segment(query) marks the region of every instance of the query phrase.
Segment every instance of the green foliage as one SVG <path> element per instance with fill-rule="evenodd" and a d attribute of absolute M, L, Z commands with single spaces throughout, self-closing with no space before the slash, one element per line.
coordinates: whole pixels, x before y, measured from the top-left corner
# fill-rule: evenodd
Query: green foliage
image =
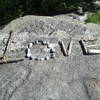
<path fill-rule="evenodd" d="M 94 11 L 94 10 L 96 7 L 97 6 L 93 4 L 93 0 L 42 0 L 41 3 L 42 12 L 43 11 L 49 12 L 52 11 L 59 11 L 57 12 L 61 11 L 72 10 L 72 9 L 76 10 L 79 6 L 83 7 L 84 10 Z"/>
<path fill-rule="evenodd" d="M 46 12 L 59 11 L 65 10 L 63 9 L 65 8 L 66 4 L 65 3 L 64 0 L 42 0 L 41 5 L 41 9 Z M 64 7 L 64 3 L 65 5 Z"/>
<path fill-rule="evenodd" d="M 100 24 L 100 10 L 98 11 L 96 11 L 96 12 L 89 15 L 87 20 L 86 21 L 86 22 L 90 22 Z"/>
<path fill-rule="evenodd" d="M 0 24 L 3 24 L 8 22 L 13 19 L 21 16 L 25 14 L 24 13 L 21 7 L 20 8 L 20 4 L 19 0 L 0 0 Z"/>
<path fill-rule="evenodd" d="M 18 17 L 21 17 L 25 15 L 32 14 L 48 14 L 54 12 L 52 13 L 58 12 L 58 13 L 60 12 L 72 10 L 72 9 L 77 10 L 78 7 L 80 6 L 84 8 L 84 10 L 88 10 L 92 11 L 97 7 L 93 5 L 92 0 L 0 0 L 0 24 L 3 24 L 9 22 L 9 21 Z"/>

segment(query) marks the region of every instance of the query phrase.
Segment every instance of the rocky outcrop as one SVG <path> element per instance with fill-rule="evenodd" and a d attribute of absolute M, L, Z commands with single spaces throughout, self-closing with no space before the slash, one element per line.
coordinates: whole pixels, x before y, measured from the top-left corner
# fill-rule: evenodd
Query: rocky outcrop
<path fill-rule="evenodd" d="M 99 90 L 99 85 L 97 86 L 95 91 L 95 85 L 92 89 L 92 84 L 90 80 L 91 79 L 95 79 L 96 83 L 99 82 L 100 78 L 100 67 L 99 69 L 100 63 L 100 55 L 83 55 L 83 52 L 79 42 L 80 39 L 84 38 L 86 39 L 97 38 L 96 44 L 97 43 L 99 43 L 100 31 L 99 25 L 93 24 L 85 24 L 81 22 L 76 18 L 74 18 L 70 16 L 65 15 L 62 15 L 58 16 L 49 17 L 39 16 L 27 16 L 19 18 L 11 22 L 7 25 L 1 30 L 0 31 L 0 56 L 2 56 L 9 36 L 9 31 L 13 31 L 9 44 L 7 52 L 6 57 L 14 59 L 14 58 L 19 57 L 24 58 L 25 60 L 21 62 L 9 64 L 4 64 L 0 65 L 0 100 L 99 100 L 99 95 L 95 95 Z M 27 47 L 27 46 L 30 42 L 34 42 L 36 40 L 44 40 L 50 42 L 48 43 L 53 43 L 57 44 L 55 48 L 57 52 L 56 53 L 56 57 L 47 61 L 36 61 L 25 58 L 25 51 Z M 59 46 L 58 41 L 63 40 L 66 47 L 66 49 L 69 42 L 71 38 L 74 41 L 71 54 L 69 57 L 64 57 Z M 44 55 L 42 50 L 43 48 L 41 45 L 37 46 L 37 45 L 30 49 L 32 49 L 32 53 L 33 55 L 42 56 Z M 93 91 L 95 92 L 90 92 Z"/>

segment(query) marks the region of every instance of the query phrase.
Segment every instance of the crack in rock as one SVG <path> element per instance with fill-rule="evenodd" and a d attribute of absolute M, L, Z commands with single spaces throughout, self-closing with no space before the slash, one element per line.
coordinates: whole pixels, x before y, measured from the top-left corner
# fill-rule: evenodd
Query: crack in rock
<path fill-rule="evenodd" d="M 7 84 L 6 92 L 5 92 L 4 99 L 3 100 L 10 100 L 12 96 L 13 96 L 17 89 L 20 88 L 23 84 L 25 84 L 28 80 L 31 74 L 31 69 L 29 68 L 26 69 L 26 72 L 23 73 L 23 72 L 22 73 L 20 72 L 19 75 L 17 74 L 18 76 L 14 77 L 14 79 L 12 80 Z M 21 74 L 24 74 L 21 76 Z M 21 77 L 20 76 L 21 76 Z M 20 78 L 19 78 L 20 77 Z"/>
<path fill-rule="evenodd" d="M 86 90 L 88 95 L 90 99 L 91 100 L 100 100 L 100 82 L 95 78 L 89 78 L 91 79 L 86 79 L 85 82 Z"/>

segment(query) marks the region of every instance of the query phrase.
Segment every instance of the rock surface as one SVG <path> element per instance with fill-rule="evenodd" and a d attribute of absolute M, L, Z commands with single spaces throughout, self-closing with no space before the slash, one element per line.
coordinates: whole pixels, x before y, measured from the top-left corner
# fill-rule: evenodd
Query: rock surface
<path fill-rule="evenodd" d="M 92 79 L 86 79 L 85 81 L 85 85 L 87 89 L 89 98 L 92 100 L 100 100 L 100 82 L 98 82 L 98 80 L 94 78 L 90 78 Z"/>
<path fill-rule="evenodd" d="M 13 31 L 8 48 L 7 52 L 6 57 L 11 58 L 13 59 L 17 57 L 22 57 L 26 59 L 22 62 L 15 63 L 9 64 L 4 64 L 0 65 L 0 100 L 99 100 L 100 98 L 100 93 L 99 86 L 95 86 L 90 82 L 94 81 L 99 84 L 100 78 L 100 55 L 83 55 L 83 52 L 79 42 L 80 39 L 84 38 L 86 39 L 97 38 L 96 44 L 97 43 L 99 43 L 100 38 L 100 30 L 99 25 L 91 24 L 85 24 L 74 18 L 66 15 L 61 15 L 63 16 L 46 17 L 42 16 L 28 16 L 22 17 L 13 21 L 7 25 L 1 30 L 0 31 L 0 56 L 2 56 L 6 45 L 7 40 L 9 36 L 9 32 L 12 30 Z M 31 60 L 25 58 L 25 50 L 30 42 L 33 42 L 38 39 L 43 40 L 49 41 L 48 42 L 57 44 L 56 49 L 56 57 L 47 61 L 39 62 Z M 74 42 L 71 55 L 68 57 L 64 57 L 61 51 L 59 46 L 58 41 L 63 40 L 65 44 L 66 48 L 70 40 L 71 38 Z M 33 55 L 42 56 L 43 56 L 41 51 L 42 47 L 40 46 L 35 46 L 32 50 Z"/>

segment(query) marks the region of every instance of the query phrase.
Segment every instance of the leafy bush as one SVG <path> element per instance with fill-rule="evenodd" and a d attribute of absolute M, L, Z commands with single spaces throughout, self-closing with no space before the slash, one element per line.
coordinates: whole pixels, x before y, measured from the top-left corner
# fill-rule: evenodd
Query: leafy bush
<path fill-rule="evenodd" d="M 42 0 L 41 3 L 41 7 L 43 11 L 48 11 L 46 12 L 51 11 L 59 11 L 72 10 L 72 9 L 76 10 L 79 6 L 83 7 L 84 10 L 88 10 L 92 11 L 95 10 L 96 7 L 93 2 L 95 0 Z"/>
<path fill-rule="evenodd" d="M 98 11 L 96 11 L 96 12 L 89 15 L 87 20 L 86 21 L 86 22 L 90 22 L 100 24 L 100 10 Z"/>
<path fill-rule="evenodd" d="M 24 13 L 23 10 L 24 9 L 20 7 L 22 6 L 19 5 L 21 5 L 19 1 L 20 0 L 0 0 L 0 24 L 4 23 L 3 24 L 6 22 L 8 22 L 13 19 L 20 16 L 21 15 L 25 14 Z M 22 13 L 23 13 L 23 14 L 22 14 Z"/>
<path fill-rule="evenodd" d="M 18 17 L 19 17 L 29 14 L 48 14 L 53 12 L 53 13 L 57 12 L 60 13 L 58 12 L 68 11 L 72 9 L 76 10 L 78 7 L 79 6 L 83 7 L 85 11 L 86 10 L 91 10 L 92 12 L 95 7 L 92 2 L 94 0 L 0 0 L 0 24 L 3 24 L 9 22 L 9 21 Z"/>

